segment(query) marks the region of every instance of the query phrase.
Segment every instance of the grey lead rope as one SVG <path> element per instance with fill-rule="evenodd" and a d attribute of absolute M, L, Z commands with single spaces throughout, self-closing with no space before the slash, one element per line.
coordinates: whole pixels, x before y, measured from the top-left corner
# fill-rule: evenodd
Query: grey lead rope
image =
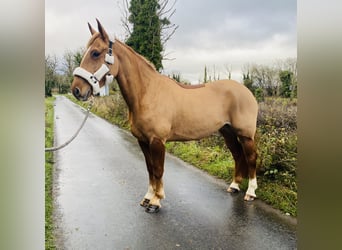
<path fill-rule="evenodd" d="M 90 110 L 93 104 L 93 99 L 91 99 L 89 105 L 88 105 L 86 114 L 84 119 L 81 125 L 74 135 L 67 141 L 63 144 L 59 146 L 55 147 L 47 148 L 45 148 L 45 152 L 56 151 L 63 148 L 73 141 L 76 137 L 84 125 L 86 121 L 89 116 Z"/>

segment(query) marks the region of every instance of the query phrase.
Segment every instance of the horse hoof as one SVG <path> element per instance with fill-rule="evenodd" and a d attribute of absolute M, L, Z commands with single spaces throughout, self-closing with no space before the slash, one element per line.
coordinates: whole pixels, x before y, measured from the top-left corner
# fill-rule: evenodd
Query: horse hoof
<path fill-rule="evenodd" d="M 149 206 L 149 204 L 150 200 L 145 198 L 144 199 L 140 204 L 140 206 L 145 207 L 145 208 Z"/>
<path fill-rule="evenodd" d="M 227 189 L 227 192 L 232 193 L 238 193 L 239 191 L 240 190 L 230 187 Z"/>
<path fill-rule="evenodd" d="M 148 205 L 145 210 L 147 213 L 158 213 L 160 209 L 160 206 L 156 205 Z"/>
<path fill-rule="evenodd" d="M 255 197 L 251 196 L 246 194 L 244 198 L 244 200 L 250 202 L 250 201 L 254 201 Z"/>

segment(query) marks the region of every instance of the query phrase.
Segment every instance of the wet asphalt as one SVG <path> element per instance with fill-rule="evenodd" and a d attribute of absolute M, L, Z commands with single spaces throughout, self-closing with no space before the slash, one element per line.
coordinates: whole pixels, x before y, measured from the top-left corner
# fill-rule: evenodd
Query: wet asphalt
<path fill-rule="evenodd" d="M 232 195 L 226 192 L 227 183 L 216 179 L 170 155 L 166 155 L 164 178 L 166 199 L 162 200 L 162 207 L 159 213 L 155 214 L 146 213 L 139 203 L 147 191 L 148 177 L 144 159 L 135 138 L 126 132 L 96 116 L 91 114 L 77 138 L 65 148 L 55 152 L 55 170 L 54 181 L 56 238 L 58 249 L 71 249 L 75 250 L 96 249 L 200 249 L 296 249 L 296 222 L 287 216 L 275 212 L 260 201 L 248 202 L 243 201 L 243 193 Z M 86 111 L 62 96 L 57 96 L 55 104 L 55 143 L 59 145 L 69 139 L 78 128 L 84 117 Z"/>

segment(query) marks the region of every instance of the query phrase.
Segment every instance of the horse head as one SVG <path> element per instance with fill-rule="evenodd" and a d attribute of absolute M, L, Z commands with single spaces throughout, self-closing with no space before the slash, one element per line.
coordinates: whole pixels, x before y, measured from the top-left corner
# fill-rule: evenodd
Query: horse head
<path fill-rule="evenodd" d="M 98 32 L 92 28 L 92 26 L 88 23 L 89 30 L 92 36 L 88 42 L 87 49 L 82 59 L 80 66 L 74 70 L 74 78 L 71 86 L 71 90 L 74 96 L 79 100 L 86 101 L 90 96 L 99 94 L 100 90 L 105 84 L 109 84 L 118 73 L 118 62 L 117 58 L 114 54 L 113 47 L 115 41 L 111 41 L 107 33 L 98 20 L 96 19 L 98 26 Z"/>

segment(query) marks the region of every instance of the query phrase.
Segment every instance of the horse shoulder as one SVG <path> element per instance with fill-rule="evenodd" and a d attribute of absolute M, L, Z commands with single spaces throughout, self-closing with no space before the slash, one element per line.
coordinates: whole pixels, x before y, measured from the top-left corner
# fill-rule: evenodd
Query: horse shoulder
<path fill-rule="evenodd" d="M 132 114 L 131 128 L 132 134 L 136 137 L 145 141 L 149 141 L 153 138 L 158 138 L 164 141 L 168 138 L 171 128 L 171 123 L 167 116 L 163 115 L 161 111 L 157 112 L 153 112 L 152 106 L 149 106 L 149 108 L 142 109 L 138 114 Z"/>

